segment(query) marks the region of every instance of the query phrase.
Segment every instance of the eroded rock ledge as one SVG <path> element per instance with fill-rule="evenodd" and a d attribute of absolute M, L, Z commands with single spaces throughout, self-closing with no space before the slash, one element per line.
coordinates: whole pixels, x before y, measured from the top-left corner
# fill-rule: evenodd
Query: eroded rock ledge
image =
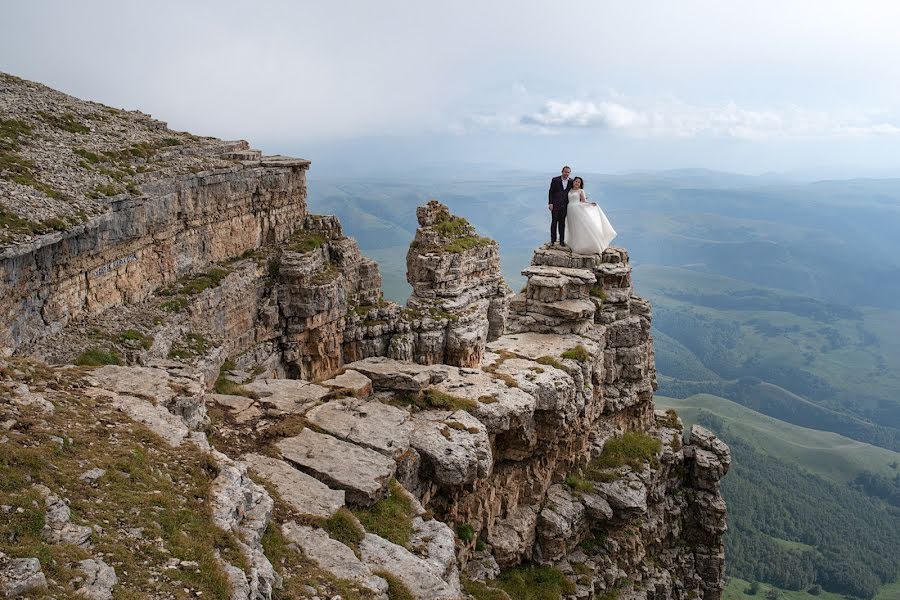
<path fill-rule="evenodd" d="M 718 485 L 730 465 L 729 449 L 712 433 L 695 425 L 686 437 L 677 414 L 654 411 L 655 372 L 650 303 L 634 294 L 628 253 L 619 247 L 591 256 L 540 246 L 524 271 L 529 284 L 514 296 L 500 275 L 498 246 L 435 200 L 416 211 L 420 226 L 407 254 L 408 279 L 414 290 L 405 307 L 383 300 L 378 265 L 363 256 L 335 218 L 307 213 L 304 160 L 263 156 L 245 144 L 186 138 L 168 149 L 176 166 L 205 155 L 209 171 L 167 171 L 153 158 L 141 158 L 154 175 L 102 206 L 87 221 L 6 246 L 0 258 L 4 292 L 0 309 L 9 317 L 0 337 L 7 353 L 34 354 L 55 363 L 110 364 L 85 371 L 57 367 L 71 384 L 52 402 L 27 387 L 35 382 L 0 362 L 0 405 L 15 444 L 26 442 L 25 410 L 47 412 L 76 398 L 116 411 L 124 423 L 151 431 L 148 443 L 176 449 L 213 473 L 208 506 L 213 524 L 229 536 L 231 552 L 216 559 L 235 599 L 268 599 L 280 587 L 300 596 L 338 592 L 383 599 L 399 586 L 418 599 L 462 599 L 481 589 L 503 598 L 501 571 L 545 568 L 564 598 L 720 598 L 723 586 L 725 509 Z M 90 549 L 93 531 L 64 501 L 61 490 L 34 480 L 35 503 L 50 514 L 47 542 Z M 0 587 L 16 593 L 49 585 L 36 557 L 0 555 Z M 67 585 L 108 595 L 123 582 L 121 566 L 88 558 L 79 563 L 82 575 Z M 83 122 L 103 108 L 50 93 L 41 108 Z M 103 153 L 102 127 L 91 125 L 60 136 L 61 147 L 92 144 Z M 166 126 L 143 116 L 116 116 L 150 138 Z M 4 78 L 4 93 L 39 94 L 38 90 Z M 83 482 L 93 485 L 104 469 L 85 471 Z M 313 584 L 297 582 L 300 563 Z M 279 561 L 265 555 L 279 539 Z M 28 199 L 45 192 L 28 185 Z M 25 139 L 17 151 L 34 151 Z M 35 121 L 19 111 L 15 120 Z"/>

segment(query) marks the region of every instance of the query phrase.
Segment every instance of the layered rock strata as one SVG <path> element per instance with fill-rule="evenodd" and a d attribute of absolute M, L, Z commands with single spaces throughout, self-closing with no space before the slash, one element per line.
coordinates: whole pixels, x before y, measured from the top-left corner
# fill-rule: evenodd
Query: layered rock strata
<path fill-rule="evenodd" d="M 650 304 L 634 294 L 627 251 L 613 247 L 598 255 L 582 255 L 544 246 L 535 251 L 524 292 L 513 297 L 500 275 L 498 246 L 435 200 L 418 209 L 419 229 L 407 255 L 408 279 L 414 290 L 405 308 L 382 299 L 380 273 L 333 217 L 307 214 L 304 160 L 263 156 L 243 142 L 225 142 L 173 132 L 145 115 L 112 111 L 3 76 L 1 150 L 27 166 L 30 178 L 1 176 L 5 215 L 14 213 L 16 229 L 2 239 L 0 311 L 8 318 L 0 336 L 5 352 L 33 352 L 62 363 L 123 362 L 130 366 L 105 366 L 86 373 L 76 392 L 144 426 L 169 448 L 192 447 L 206 454 L 215 471 L 208 508 L 215 526 L 230 535 L 241 560 L 220 561 L 235 599 L 269 599 L 290 574 L 290 551 L 365 597 L 384 599 L 399 585 L 415 599 L 462 599 L 474 579 L 502 598 L 500 572 L 534 563 L 554 570 L 563 578 L 566 598 L 720 598 L 723 585 L 725 509 L 718 487 L 730 464 L 729 449 L 710 432 L 695 426 L 686 441 L 678 415 L 654 411 L 655 372 Z M 64 499 L 51 488 L 34 487 L 46 509 L 47 543 L 89 547 L 90 528 L 70 521 Z M 25 590 L 46 584 L 36 558 L 0 556 L 3 589 Z M 81 565 L 84 586 L 105 594 L 119 582 L 94 559 Z M 24 383 L 10 391 L 15 413 L 54 410 Z M 64 221 L 54 233 L 22 224 L 28 215 L 41 223 L 75 206 L 89 208 L 80 222 Z M 70 167 L 69 183 L 57 183 L 60 172 L 41 155 L 40 135 L 56 140 L 55 160 Z M 265 555 L 264 536 L 281 536 L 288 552 L 276 566 Z M 9 99 L 27 100 L 41 109 L 22 110 Z M 110 195 L 89 196 L 98 182 Z"/>

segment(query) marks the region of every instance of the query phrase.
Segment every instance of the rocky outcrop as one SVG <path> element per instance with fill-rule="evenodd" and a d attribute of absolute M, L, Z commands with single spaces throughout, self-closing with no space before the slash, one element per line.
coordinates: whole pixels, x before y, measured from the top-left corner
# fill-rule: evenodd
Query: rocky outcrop
<path fill-rule="evenodd" d="M 654 411 L 656 380 L 650 303 L 634 294 L 628 252 L 617 247 L 589 256 L 543 245 L 523 272 L 529 283 L 514 297 L 500 275 L 498 246 L 435 200 L 417 210 L 419 228 L 407 254 L 408 280 L 414 290 L 405 307 L 383 300 L 378 265 L 366 258 L 334 217 L 307 214 L 304 160 L 263 156 L 245 144 L 175 133 L 144 115 L 114 112 L 108 125 L 96 105 L 45 92 L 49 117 L 20 112 L 8 99 L 41 96 L 39 86 L 2 78 L 3 150 L 33 160 L 32 180 L 0 178 L 14 215 L 67 214 L 45 183 L 58 169 L 39 156 L 40 134 L 56 140 L 55 160 L 71 168 L 65 190 L 74 205 L 90 208 L 83 221 L 61 223 L 58 231 L 9 232 L 0 255 L 0 312 L 8 317 L 0 337 L 5 352 L 33 352 L 57 362 L 112 363 L 79 375 L 78 396 L 121 415 L 167 448 L 199 451 L 210 476 L 207 505 L 214 527 L 231 541 L 211 561 L 225 573 L 233 599 L 269 599 L 297 571 L 296 562 L 325 573 L 367 597 L 384 598 L 398 589 L 422 600 L 466 598 L 465 577 L 502 587 L 501 571 L 529 561 L 555 570 L 569 585 L 566 598 L 658 598 L 719 600 L 722 594 L 726 511 L 718 486 L 730 463 L 728 447 L 701 426 L 692 428 L 687 444 L 678 415 Z M 94 528 L 74 522 L 62 493 L 37 484 L 32 491 L 44 502 L 46 543 L 90 546 Z M 57 409 L 31 381 L 0 387 L 12 428 L 29 411 L 49 418 Z M 0 558 L 4 586 L 26 589 L 46 584 L 33 557 Z M 99 558 L 79 562 L 81 595 L 106 598 L 117 581 Z M 86 462 L 77 469 L 78 485 L 98 489 L 109 475 Z M 87 192 L 110 173 L 120 173 L 123 190 L 93 198 Z M 274 566 L 265 553 L 264 535 L 282 555 Z M 195 568 L 194 562 L 177 559 L 171 568 Z"/>
<path fill-rule="evenodd" d="M 475 229 L 464 218 L 452 215 L 445 205 L 433 200 L 417 209 L 419 228 L 407 254 L 407 279 L 414 291 L 407 302 L 408 315 L 416 324 L 410 335 L 410 350 L 394 352 L 395 357 L 425 364 L 442 363 L 457 366 L 475 366 L 480 363 L 485 343 L 500 336 L 505 330 L 508 299 L 511 293 L 500 272 L 499 247 L 493 240 L 478 235 Z"/>
<path fill-rule="evenodd" d="M 36 558 L 10 558 L 4 553 L 0 551 L 0 592 L 7 598 L 15 598 L 44 589 L 47 585 L 46 577 L 42 571 L 40 561 Z"/>

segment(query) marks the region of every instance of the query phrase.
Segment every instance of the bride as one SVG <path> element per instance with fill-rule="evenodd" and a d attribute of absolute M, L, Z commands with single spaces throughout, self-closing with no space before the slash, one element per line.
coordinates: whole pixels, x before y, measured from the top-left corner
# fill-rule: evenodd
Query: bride
<path fill-rule="evenodd" d="M 573 252 L 581 254 L 599 254 L 608 247 L 617 234 L 604 213 L 596 203 L 588 202 L 583 188 L 584 184 L 582 177 L 575 177 L 572 184 L 572 188 L 568 193 L 568 200 L 566 222 L 570 248 Z"/>

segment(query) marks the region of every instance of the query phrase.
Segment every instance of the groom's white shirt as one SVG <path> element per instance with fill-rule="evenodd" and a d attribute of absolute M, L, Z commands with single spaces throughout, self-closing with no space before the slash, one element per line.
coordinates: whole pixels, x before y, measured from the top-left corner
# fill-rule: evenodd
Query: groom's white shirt
<path fill-rule="evenodd" d="M 562 185 L 564 192 L 566 188 L 568 183 L 568 178 L 561 178 Z"/>

